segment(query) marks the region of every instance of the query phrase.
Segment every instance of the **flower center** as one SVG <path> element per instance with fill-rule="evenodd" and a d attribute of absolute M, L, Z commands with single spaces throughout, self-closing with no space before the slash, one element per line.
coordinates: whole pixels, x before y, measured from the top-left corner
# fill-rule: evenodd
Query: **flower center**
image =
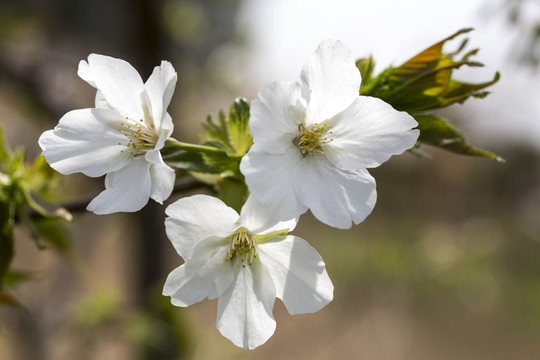
<path fill-rule="evenodd" d="M 256 246 L 255 242 L 252 236 L 247 229 L 242 227 L 243 228 L 238 229 L 235 233 L 228 237 L 230 242 L 229 247 L 229 252 L 225 262 L 231 262 L 235 263 L 237 268 L 245 268 L 246 264 L 251 267 L 253 259 L 257 257 Z"/>
<path fill-rule="evenodd" d="M 320 124 L 316 123 L 308 128 L 303 124 L 298 125 L 298 134 L 293 140 L 293 144 L 299 148 L 304 158 L 309 155 L 313 156 L 320 153 L 324 156 L 326 156 L 322 149 L 322 145 L 330 143 L 334 139 L 327 136 L 333 134 L 332 130 L 327 132 L 327 123 Z"/>
<path fill-rule="evenodd" d="M 143 155 L 146 151 L 154 149 L 159 137 L 156 133 L 153 127 L 142 119 L 138 121 L 126 117 L 124 121 L 120 125 L 118 131 L 123 134 L 126 140 L 125 142 L 118 142 L 118 145 L 122 147 L 121 153 L 128 152 L 132 156 L 129 158 L 133 159 L 138 155 Z"/>

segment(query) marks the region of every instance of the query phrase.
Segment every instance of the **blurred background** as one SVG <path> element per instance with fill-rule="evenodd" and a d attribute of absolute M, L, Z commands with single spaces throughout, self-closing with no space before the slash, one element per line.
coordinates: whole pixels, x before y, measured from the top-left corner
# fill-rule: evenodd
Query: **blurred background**
<path fill-rule="evenodd" d="M 469 48 L 481 47 L 477 60 L 486 64 L 486 68 L 459 71 L 456 77 L 469 82 L 489 80 L 498 69 L 503 75 L 488 97 L 445 109 L 442 113 L 463 131 L 471 144 L 491 150 L 507 160 L 506 164 L 424 148 L 434 157 L 422 161 L 406 153 L 371 171 L 378 183 L 379 199 L 372 216 L 348 232 L 329 228 L 304 215 L 294 234 L 308 240 L 322 254 L 335 287 L 335 300 L 317 314 L 290 316 L 278 299 L 274 309 L 278 330 L 266 344 L 249 353 L 235 347 L 215 329 L 216 301 L 204 301 L 189 308 L 174 308 L 160 292 L 167 274 L 182 263 L 163 233 L 163 207 L 152 203 L 138 214 L 95 215 L 84 211 L 74 213 L 71 256 L 63 256 L 52 250 L 39 251 L 22 229 L 16 232 L 16 255 L 13 268 L 38 274 L 13 290 L 24 308 L 0 306 L 0 359 L 34 360 L 65 359 L 301 359 L 454 360 L 539 359 L 540 351 L 540 4 L 537 0 L 386 0 L 376 1 L 152 0 L 84 1 L 58 0 L 0 0 L 0 122 L 12 148 L 25 147 L 30 161 L 40 152 L 36 139 L 70 109 L 92 107 L 95 90 L 76 76 L 78 62 L 93 52 L 125 59 L 137 68 L 145 80 L 163 58 L 172 62 L 180 77 L 169 111 L 175 121 L 174 138 L 195 143 L 206 115 L 228 108 L 236 96 L 254 99 L 259 88 L 275 80 L 296 80 L 304 62 L 324 37 L 341 39 L 357 58 L 373 54 L 379 69 L 399 64 L 425 48 L 464 27 L 474 27 Z M 63 202 L 91 198 L 103 189 L 103 180 L 72 175 L 62 177 Z M 197 188 L 169 200 L 197 192 Z"/>

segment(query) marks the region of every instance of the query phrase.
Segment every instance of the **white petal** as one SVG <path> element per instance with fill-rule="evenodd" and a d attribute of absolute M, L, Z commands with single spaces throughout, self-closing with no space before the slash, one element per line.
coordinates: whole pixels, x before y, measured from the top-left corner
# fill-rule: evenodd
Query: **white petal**
<path fill-rule="evenodd" d="M 52 130 L 44 132 L 39 139 L 39 144 L 48 163 L 56 170 L 66 175 L 77 172 L 81 172 L 88 176 L 94 177 L 101 176 L 106 173 L 120 169 L 129 162 L 129 156 L 127 152 L 121 153 L 125 146 L 119 146 L 118 142 L 126 142 L 118 129 L 122 119 L 118 113 L 104 109 L 81 109 L 69 112 L 60 119 L 58 125 Z"/>
<path fill-rule="evenodd" d="M 236 211 L 226 205 L 220 200 L 214 197 L 206 195 L 196 195 L 189 197 L 180 199 L 170 205 L 166 209 L 166 213 L 168 217 L 165 221 L 166 231 L 168 237 L 179 254 L 187 261 L 192 257 L 193 250 L 198 243 L 203 240 L 210 237 L 227 237 L 233 233 L 239 216 Z"/>
<path fill-rule="evenodd" d="M 275 240 L 263 243 L 258 246 L 260 260 L 268 270 L 275 284 L 277 297 L 283 301 L 290 314 L 313 313 L 325 306 L 333 299 L 333 285 L 327 273 L 323 260 L 314 248 L 301 238 L 288 235 L 285 239 L 277 241 L 279 237 L 271 238 Z"/>
<path fill-rule="evenodd" d="M 151 163 L 150 169 L 151 183 L 151 190 L 150 197 L 160 204 L 170 196 L 174 188 L 175 176 L 174 170 L 164 163 L 159 150 L 150 150 L 145 155 L 145 159 Z"/>
<path fill-rule="evenodd" d="M 216 326 L 221 333 L 236 345 L 248 349 L 253 349 L 266 342 L 275 331 L 276 324 L 272 314 L 273 307 L 275 300 L 275 287 L 267 270 L 257 260 L 252 266 L 237 270 L 235 279 L 232 284 L 218 299 L 218 310 Z"/>
<path fill-rule="evenodd" d="M 297 105 L 303 107 L 298 102 L 301 97 L 301 88 L 299 84 L 295 82 L 275 82 L 260 89 L 258 95 L 259 99 L 256 99 L 251 103 L 249 127 L 255 143 L 264 150 L 269 153 L 276 154 L 281 154 L 287 149 L 292 146 L 292 142 L 298 132 L 298 126 L 303 120 L 303 109 L 298 109 Z"/>
<path fill-rule="evenodd" d="M 371 212 L 376 202 L 376 187 L 374 178 L 364 169 L 353 171 L 342 170 L 335 167 L 324 157 L 319 155 L 305 157 L 295 171 L 294 186 L 300 200 L 304 204 L 308 206 L 316 218 L 327 225 L 343 229 L 351 228 L 351 222 L 357 224 L 363 221 Z"/>
<path fill-rule="evenodd" d="M 155 67 L 153 72 L 145 84 L 146 91 L 152 104 L 152 112 L 154 123 L 157 129 L 161 129 L 162 125 L 162 119 L 166 118 L 167 107 L 169 106 L 172 96 L 174 92 L 177 80 L 177 75 L 171 63 L 166 61 L 162 61 L 160 66 Z M 171 126 L 172 122 L 167 122 L 167 126 Z M 170 129 L 172 132 L 172 126 Z"/>
<path fill-rule="evenodd" d="M 219 296 L 230 287 L 234 279 L 235 271 L 230 263 L 224 262 L 228 254 L 227 240 L 218 238 L 210 238 L 199 243 L 195 248 L 193 257 L 183 265 L 177 268 L 169 274 L 165 283 L 162 295 L 171 296 L 171 302 L 173 305 L 185 307 L 198 302 L 206 298 L 210 299 L 214 299 Z"/>
<path fill-rule="evenodd" d="M 108 214 L 118 212 L 134 212 L 139 210 L 147 204 L 150 194 L 151 184 L 149 168 L 150 164 L 142 157 L 131 160 L 124 168 L 115 172 L 107 173 L 105 181 L 105 190 L 92 200 L 86 209 L 97 214 Z"/>
<path fill-rule="evenodd" d="M 309 99 L 307 111 L 307 124 L 320 123 L 342 111 L 350 105 L 354 99 L 358 97 L 361 81 L 361 77 L 349 50 L 339 41 L 331 40 L 326 40 L 321 42 L 318 48 L 305 64 L 301 74 L 304 98 Z"/>
<path fill-rule="evenodd" d="M 264 234 L 279 230 L 286 230 L 291 231 L 295 228 L 298 219 L 296 218 L 286 221 L 279 221 L 274 216 L 274 214 L 270 213 L 267 207 L 263 205 L 252 196 L 250 196 L 242 208 L 240 216 L 240 225 L 248 229 L 252 233 L 258 235 Z"/>
<path fill-rule="evenodd" d="M 266 153 L 255 144 L 243 158 L 240 165 L 240 169 L 243 175 L 251 193 L 257 201 L 261 202 L 276 219 L 283 220 L 287 220 L 297 217 L 305 212 L 308 209 L 299 200 L 295 193 L 293 182 L 293 177 L 295 169 L 302 158 L 300 151 L 295 147 L 288 148 L 282 155 L 275 155 Z"/>
<path fill-rule="evenodd" d="M 418 125 L 414 118 L 407 113 L 397 111 L 388 104 L 377 98 L 361 96 L 355 100 L 351 106 L 328 121 L 329 128 L 332 132 L 333 142 L 323 146 L 323 150 L 334 165 L 342 169 L 352 170 L 360 168 L 375 167 L 386 161 L 393 155 L 400 154 L 414 146 L 419 134 L 419 130 L 410 130 Z"/>
<path fill-rule="evenodd" d="M 88 58 L 88 62 L 82 60 L 79 64 L 78 75 L 94 87 L 100 91 L 103 97 L 111 107 L 115 109 L 124 117 L 129 117 L 135 120 L 143 118 L 140 95 L 144 90 L 144 85 L 140 76 L 136 70 L 126 61 L 102 55 L 92 54 Z"/>

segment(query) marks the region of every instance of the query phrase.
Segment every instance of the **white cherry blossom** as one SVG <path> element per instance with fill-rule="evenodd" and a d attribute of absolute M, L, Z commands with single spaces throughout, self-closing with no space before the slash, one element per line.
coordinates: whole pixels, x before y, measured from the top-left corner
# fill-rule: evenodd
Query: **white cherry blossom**
<path fill-rule="evenodd" d="M 400 154 L 413 146 L 418 138 L 417 122 L 407 113 L 397 111 L 380 99 L 359 95 L 361 76 L 349 51 L 340 41 L 324 40 L 305 64 L 300 76 L 301 82 L 275 82 L 261 89 L 251 106 L 249 126 L 255 143 L 242 160 L 240 167 L 252 195 L 281 219 L 296 217 L 310 209 L 316 218 L 331 226 L 345 229 L 361 222 L 370 214 L 376 202 L 376 182 L 366 169 L 376 167 L 394 155 Z"/>
<path fill-rule="evenodd" d="M 239 347 L 253 349 L 266 342 L 274 332 L 276 325 L 272 312 L 276 297 L 282 300 L 290 314 L 312 313 L 318 311 L 333 299 L 333 286 L 321 257 L 304 239 L 286 234 L 296 226 L 296 219 L 282 222 L 273 221 L 265 209 L 251 197 L 242 208 L 241 215 L 218 199 L 204 195 L 197 195 L 178 200 L 167 208 L 166 230 L 169 238 L 180 256 L 184 259 L 185 263 L 170 273 L 163 288 L 163 294 L 170 297 L 173 305 L 185 307 L 203 300 L 218 298 L 217 327 L 221 333 Z"/>
<path fill-rule="evenodd" d="M 174 171 L 162 161 L 160 150 L 173 131 L 173 122 L 167 111 L 177 80 L 177 75 L 171 63 L 164 61 L 155 69 L 145 84 L 138 73 L 130 64 L 123 60 L 101 55 L 91 54 L 87 62 L 83 60 L 79 63 L 78 75 L 97 90 L 95 108 L 73 110 L 64 115 L 54 129 L 44 132 L 39 139 L 39 144 L 48 163 L 56 170 L 63 174 L 70 174 L 79 172 L 91 177 L 105 176 L 105 190 L 90 202 L 87 209 L 98 214 L 106 214 L 122 211 L 131 212 L 140 210 L 151 198 L 160 203 L 169 197 L 173 189 L 175 177 Z"/>

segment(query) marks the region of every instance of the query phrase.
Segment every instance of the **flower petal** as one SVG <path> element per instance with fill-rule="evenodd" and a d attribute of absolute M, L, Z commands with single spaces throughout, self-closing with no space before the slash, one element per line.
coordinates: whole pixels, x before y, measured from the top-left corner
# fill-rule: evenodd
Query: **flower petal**
<path fill-rule="evenodd" d="M 319 155 L 305 157 L 294 172 L 294 187 L 300 201 L 309 207 L 316 218 L 327 225 L 343 229 L 351 228 L 351 222 L 357 224 L 363 221 L 371 212 L 376 202 L 376 187 L 374 178 L 364 169 L 354 171 L 342 170 L 335 167 L 324 157 Z"/>
<path fill-rule="evenodd" d="M 150 163 L 145 160 L 143 156 L 132 160 L 123 168 L 115 172 L 111 172 L 106 175 L 105 182 L 105 190 L 92 200 L 86 210 L 99 214 L 108 214 L 118 212 L 134 212 L 139 210 L 147 204 L 150 195 L 151 183 L 149 167 Z"/>
<path fill-rule="evenodd" d="M 128 117 L 135 120 L 143 118 L 143 114 L 140 99 L 140 95 L 145 89 L 141 78 L 137 71 L 126 61 L 107 56 L 95 54 L 90 54 L 87 62 L 83 60 L 79 63 L 78 75 L 84 80 L 100 91 L 105 100 L 124 117 Z"/>
<path fill-rule="evenodd" d="M 269 153 L 276 154 L 281 154 L 287 149 L 292 146 L 292 141 L 296 136 L 298 132 L 298 125 L 302 122 L 305 111 L 299 101 L 301 97 L 301 89 L 300 84 L 293 82 L 275 82 L 260 89 L 258 95 L 258 99 L 253 100 L 250 110 L 250 117 L 249 126 L 255 143 L 264 150 Z"/>
<path fill-rule="evenodd" d="M 174 188 L 175 178 L 175 171 L 163 162 L 161 155 L 159 150 L 150 150 L 145 155 L 145 159 L 151 163 L 150 169 L 151 183 L 151 188 L 150 197 L 160 204 L 170 196 Z"/>
<path fill-rule="evenodd" d="M 172 64 L 166 61 L 162 61 L 160 66 L 155 67 L 153 72 L 146 82 L 144 86 L 152 104 L 152 113 L 154 122 L 156 129 L 161 129 L 163 125 L 172 131 L 172 121 L 169 122 L 170 118 L 165 116 L 173 94 L 174 92 L 177 80 L 177 74 L 172 65 Z M 162 124 L 162 119 L 166 119 L 166 123 L 167 124 Z"/>
<path fill-rule="evenodd" d="M 193 250 L 198 243 L 203 240 L 210 237 L 226 237 L 232 234 L 236 227 L 236 223 L 239 217 L 236 211 L 226 205 L 220 200 L 214 197 L 206 195 L 196 195 L 189 197 L 180 199 L 170 205 L 166 209 L 166 213 L 168 217 L 165 221 L 167 235 L 178 253 L 183 259 L 187 261 L 193 256 Z"/>
<path fill-rule="evenodd" d="M 39 139 L 39 144 L 48 163 L 56 170 L 63 174 L 69 174 L 77 172 L 81 172 L 90 177 L 97 177 L 109 172 L 116 171 L 126 165 L 130 160 L 127 152 L 120 152 L 124 147 L 119 146 L 118 142 L 125 142 L 118 129 L 122 118 L 118 113 L 104 109 L 81 109 L 68 112 L 59 121 L 58 125 L 52 130 L 44 132 Z"/>
<path fill-rule="evenodd" d="M 267 207 L 258 202 L 253 196 L 249 196 L 245 204 L 243 205 L 240 216 L 240 224 L 254 234 L 258 235 L 270 233 L 270 232 L 280 230 L 286 230 L 291 231 L 295 228 L 298 219 L 296 218 L 286 221 L 279 221 L 275 218 L 275 214 L 270 213 Z"/>
<path fill-rule="evenodd" d="M 303 89 L 303 97 L 308 100 L 306 124 L 321 123 L 347 108 L 359 94 L 359 90 L 361 82 L 361 77 L 349 50 L 339 41 L 331 40 L 325 40 L 320 43 L 318 48 L 312 56 L 306 62 L 301 73 L 301 77 Z"/>
<path fill-rule="evenodd" d="M 227 240 L 220 238 L 210 238 L 200 242 L 195 248 L 193 257 L 183 265 L 177 268 L 170 273 L 165 283 L 162 295 L 171 296 L 171 303 L 176 306 L 186 307 L 203 300 L 205 298 L 214 299 L 220 295 L 229 288 L 235 277 L 235 271 L 230 263 L 224 262 L 228 255 Z"/>
<path fill-rule="evenodd" d="M 323 150 L 331 162 L 339 168 L 349 170 L 378 166 L 394 155 L 400 154 L 414 146 L 419 135 L 419 130 L 410 130 L 418 125 L 414 118 L 405 112 L 396 111 L 388 104 L 378 98 L 363 96 L 359 96 L 349 107 L 328 121 L 329 128 L 332 132 L 333 141 L 327 145 L 323 145 Z"/>
<path fill-rule="evenodd" d="M 251 193 L 257 201 L 261 202 L 276 219 L 283 220 L 287 220 L 297 217 L 306 211 L 308 208 L 301 203 L 295 193 L 293 182 L 293 176 L 296 167 L 302 158 L 300 151 L 295 147 L 288 148 L 282 155 L 275 155 L 265 152 L 255 144 L 243 158 L 240 165 L 240 169 L 245 178 L 247 184 Z"/>
<path fill-rule="evenodd" d="M 260 260 L 269 271 L 276 288 L 276 294 L 284 303 L 290 315 L 316 312 L 328 304 L 333 298 L 333 285 L 327 273 L 323 260 L 314 248 L 301 238 L 293 236 L 288 236 L 282 240 L 278 237 L 271 238 L 258 246 Z"/>
<path fill-rule="evenodd" d="M 275 331 L 276 324 L 272 312 L 275 299 L 275 289 L 270 274 L 258 260 L 252 266 L 237 270 L 235 279 L 232 284 L 218 299 L 218 306 L 216 326 L 221 333 L 236 345 L 245 349 L 253 349 L 266 342 Z"/>

